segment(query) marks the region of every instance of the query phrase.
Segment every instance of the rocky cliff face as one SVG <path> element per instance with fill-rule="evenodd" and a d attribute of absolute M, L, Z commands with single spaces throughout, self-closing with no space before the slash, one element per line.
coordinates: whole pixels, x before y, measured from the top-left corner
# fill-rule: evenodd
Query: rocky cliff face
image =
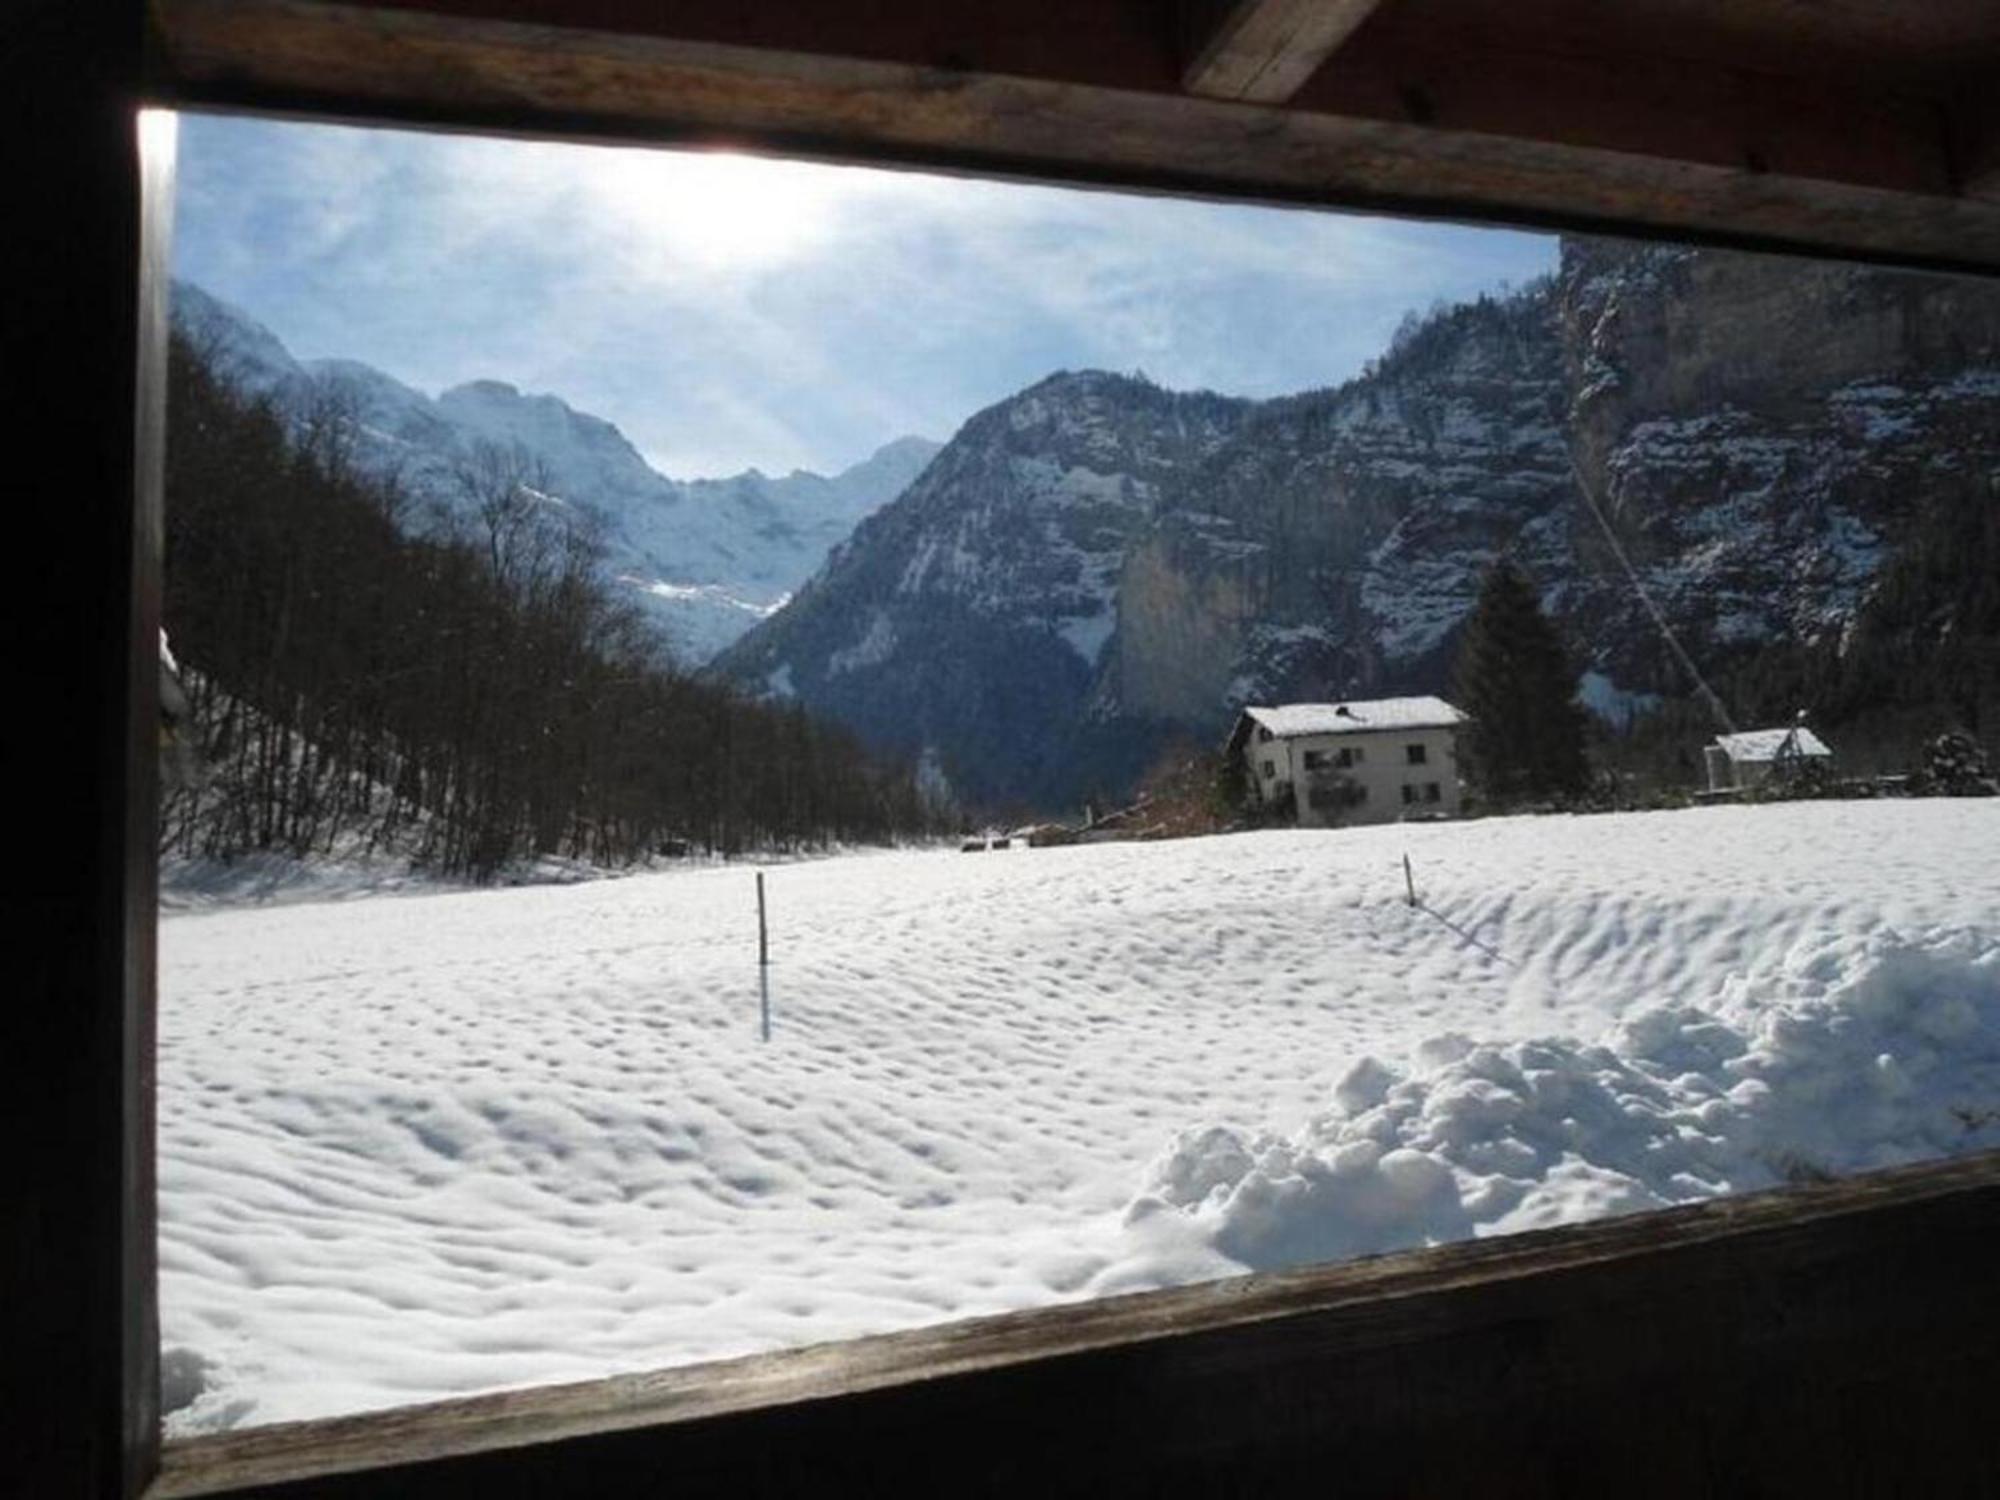
<path fill-rule="evenodd" d="M 1807 642 L 1844 629 L 1919 510 L 1986 487 L 2000 454 L 2000 289 L 1980 282 L 1752 256 L 1590 241 L 1567 244 L 1552 306 L 1568 392 L 1567 431 L 1581 486 L 1698 660 L 1726 659 L 1732 650 L 1784 637 Z M 1618 680 L 1670 692 L 1682 686 L 1638 614 L 1630 589 L 1611 588 L 1579 602 L 1571 622 L 1597 662 Z M 1616 579 L 1620 571 L 1592 517 L 1579 530 L 1578 572 Z"/>
<path fill-rule="evenodd" d="M 1614 719 L 1689 686 L 1646 614 L 1619 552 L 1704 664 L 1777 640 L 1842 630 L 1923 507 L 2000 476 L 2000 291 L 1984 284 L 1722 253 L 1576 240 L 1565 245 L 1559 274 L 1510 297 L 1445 310 L 1405 333 L 1368 373 L 1344 386 L 1261 403 L 1171 393 L 1108 374 L 1059 375 L 973 418 L 908 493 L 860 527 L 793 603 L 719 659 L 718 668 L 769 693 L 795 696 L 888 746 L 934 749 L 953 782 L 975 799 L 1059 804 L 1127 782 L 1169 736 L 1218 737 L 1241 702 L 1443 690 L 1460 625 L 1490 559 L 1506 551 L 1534 577 L 1576 650 L 1586 701 Z"/>
<path fill-rule="evenodd" d="M 1210 731 L 1240 703 L 1262 696 L 1358 696 L 1410 687 L 1435 688 L 1446 638 L 1471 605 L 1485 561 L 1510 548 L 1536 566 L 1567 553 L 1568 515 L 1560 503 L 1569 482 L 1562 437 L 1563 381 L 1558 348 L 1548 336 L 1549 293 L 1544 288 L 1505 302 L 1486 301 L 1445 312 L 1399 343 L 1364 380 L 1258 406 L 1226 447 L 1177 479 L 1161 519 L 1129 556 L 1121 590 L 1115 697 L 1131 713 Z"/>
<path fill-rule="evenodd" d="M 769 694 L 794 696 L 853 725 L 878 745 L 904 752 L 938 749 L 952 782 L 983 800 L 1036 802 L 1069 794 L 1077 782 L 1076 762 L 1118 752 L 1128 735 L 1098 735 L 1095 724 L 1127 716 L 1114 697 L 1092 707 L 1118 625 L 1127 558 L 1160 518 L 1168 489 L 1228 442 L 1253 404 L 1205 394 L 1174 394 L 1134 379 L 1093 372 L 1057 375 L 972 418 L 902 498 L 863 523 L 787 608 L 724 655 L 717 668 Z"/>

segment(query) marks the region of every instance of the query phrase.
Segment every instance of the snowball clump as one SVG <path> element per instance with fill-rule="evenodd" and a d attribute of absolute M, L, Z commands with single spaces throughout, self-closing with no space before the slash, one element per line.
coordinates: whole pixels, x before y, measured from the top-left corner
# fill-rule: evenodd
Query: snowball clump
<path fill-rule="evenodd" d="M 1914 944 L 1884 930 L 1797 944 L 1775 995 L 1731 980 L 1711 1006 L 1661 1006 L 1636 1012 L 1594 1045 L 1558 1037 L 1484 1046 L 1454 1032 L 1421 1043 L 1407 1071 L 1364 1057 L 1333 1088 L 1333 1107 L 1287 1137 L 1211 1125 L 1185 1130 L 1150 1168 L 1126 1213 L 1127 1228 L 1150 1246 L 1190 1233 L 1241 1268 L 1265 1270 L 1631 1212 L 1826 1175 L 1906 1163 L 2000 1142 L 2000 944 L 1967 931 Z M 1143 1272 L 1126 1265 L 1119 1283 L 1142 1284 Z"/>

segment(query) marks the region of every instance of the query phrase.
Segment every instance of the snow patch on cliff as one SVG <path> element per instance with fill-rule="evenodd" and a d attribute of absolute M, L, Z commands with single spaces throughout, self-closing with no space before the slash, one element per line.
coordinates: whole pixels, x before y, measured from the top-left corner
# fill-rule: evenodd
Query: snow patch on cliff
<path fill-rule="evenodd" d="M 829 657 L 826 670 L 828 676 L 837 676 L 886 661 L 896 648 L 897 635 L 886 613 L 878 609 L 872 612 L 866 630 L 852 645 L 834 652 Z"/>

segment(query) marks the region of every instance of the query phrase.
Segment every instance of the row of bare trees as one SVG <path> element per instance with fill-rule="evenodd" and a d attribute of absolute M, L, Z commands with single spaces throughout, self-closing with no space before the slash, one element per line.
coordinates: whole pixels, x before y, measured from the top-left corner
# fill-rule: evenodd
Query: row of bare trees
<path fill-rule="evenodd" d="M 404 488 L 354 463 L 354 416 L 334 394 L 284 414 L 233 389 L 202 350 L 177 337 L 170 357 L 165 620 L 188 681 L 188 730 L 200 772 L 169 794 L 162 843 L 176 853 L 225 857 L 267 848 L 302 855 L 387 847 L 443 872 L 481 877 L 540 854 L 616 865 L 676 846 L 726 852 L 882 840 L 922 830 L 926 815 L 907 769 L 874 762 L 847 734 L 788 708 L 759 704 L 675 670 L 644 620 L 602 581 L 599 532 L 589 516 L 547 495 L 547 480 L 519 450 L 481 448 L 457 468 L 458 504 L 419 510 Z"/>

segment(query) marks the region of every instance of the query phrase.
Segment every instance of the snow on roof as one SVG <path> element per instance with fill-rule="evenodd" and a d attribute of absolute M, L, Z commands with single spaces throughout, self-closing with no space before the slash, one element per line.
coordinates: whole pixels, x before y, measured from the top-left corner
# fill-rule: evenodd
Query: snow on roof
<path fill-rule="evenodd" d="M 1809 729 L 1802 725 L 1747 731 L 1717 736 L 1716 744 L 1735 762 L 1772 762 L 1785 755 L 1828 757 L 1833 752 Z"/>
<path fill-rule="evenodd" d="M 1243 714 L 1279 738 L 1392 730 L 1411 730 L 1458 726 L 1469 717 L 1437 696 L 1420 696 L 1374 700 L 1244 707 Z"/>

